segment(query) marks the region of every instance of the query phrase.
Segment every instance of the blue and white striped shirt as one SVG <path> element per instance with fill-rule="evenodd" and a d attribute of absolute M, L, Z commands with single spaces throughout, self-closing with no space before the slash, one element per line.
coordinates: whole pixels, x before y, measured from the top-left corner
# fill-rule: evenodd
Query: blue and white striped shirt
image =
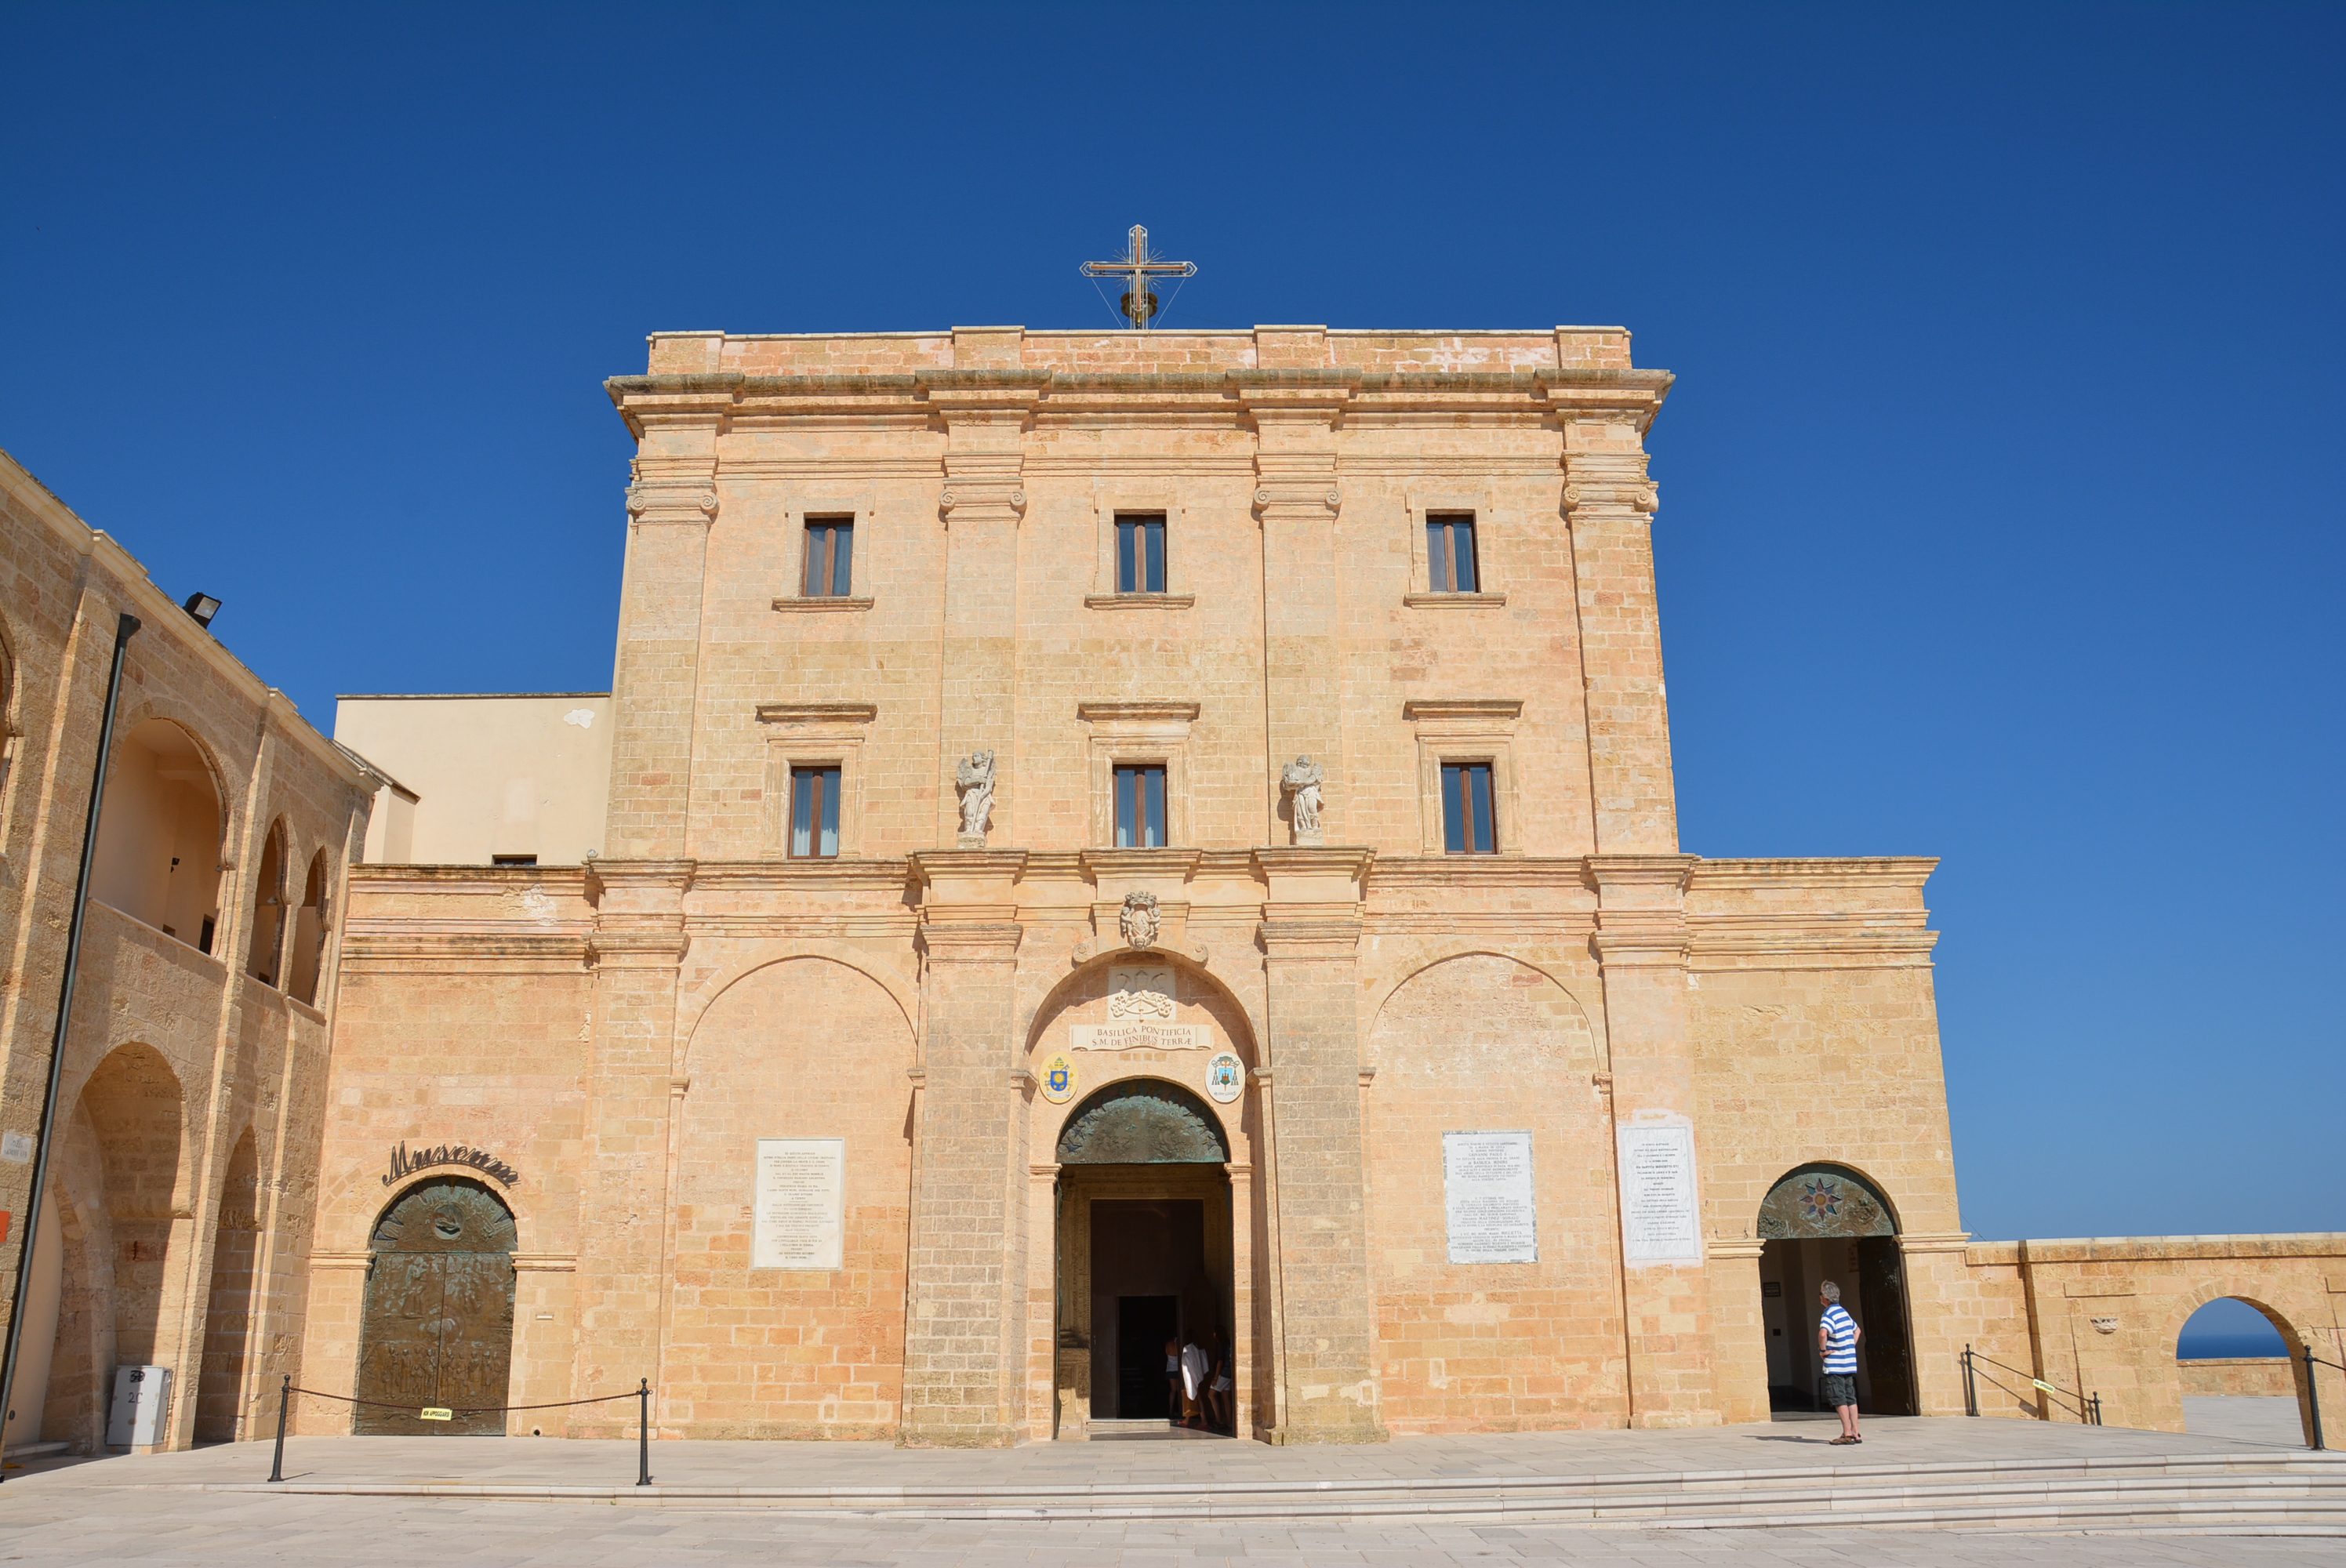
<path fill-rule="evenodd" d="M 1822 1369 L 1828 1374 L 1854 1374 L 1857 1370 L 1856 1353 L 1857 1326 L 1838 1302 L 1826 1306 L 1821 1320 L 1829 1339 Z"/>

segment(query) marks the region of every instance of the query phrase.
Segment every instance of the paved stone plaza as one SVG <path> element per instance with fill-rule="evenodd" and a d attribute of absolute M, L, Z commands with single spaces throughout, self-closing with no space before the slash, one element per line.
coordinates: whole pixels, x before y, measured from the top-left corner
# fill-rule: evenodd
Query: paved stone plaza
<path fill-rule="evenodd" d="M 1470 1560 L 1652 1563 L 2335 1563 L 2346 1560 L 2346 1532 L 2243 1515 L 2231 1528 L 2288 1534 L 2129 1529 L 1714 1527 L 1607 1525 L 1448 1516 L 1438 1488 L 1567 1477 L 1698 1487 L 1716 1501 L 1789 1483 L 1848 1496 L 1869 1479 L 1955 1477 L 1960 1490 L 1994 1472 L 2055 1463 L 2109 1464 L 2206 1455 L 2346 1473 L 2346 1461 L 2239 1438 L 1930 1419 L 1874 1421 L 1861 1456 L 1841 1457 L 1823 1443 L 1831 1426 L 1802 1421 L 1700 1431 L 1426 1438 L 1367 1448 L 1273 1449 L 1240 1442 L 1037 1444 L 1005 1451 L 906 1451 L 878 1443 L 663 1442 L 653 1447 L 654 1489 L 636 1492 L 633 1443 L 556 1440 L 292 1439 L 282 1489 L 264 1485 L 270 1451 L 260 1442 L 99 1461 L 37 1461 L 0 1487 L 0 1562 L 90 1563 L 405 1563 L 633 1564 L 710 1563 L 971 1564 L 1441 1563 Z M 1292 1515 L 1216 1518 L 1269 1483 L 1283 1497 L 1318 1487 L 1329 1501 Z M 1066 1517 L 994 1517 L 1042 1506 Z"/>

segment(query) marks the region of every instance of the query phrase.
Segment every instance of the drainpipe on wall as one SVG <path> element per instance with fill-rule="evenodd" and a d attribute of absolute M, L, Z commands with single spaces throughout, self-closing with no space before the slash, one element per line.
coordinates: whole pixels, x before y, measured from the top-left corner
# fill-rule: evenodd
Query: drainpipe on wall
<path fill-rule="evenodd" d="M 25 1221 L 19 1248 L 5 1352 L 0 1360 L 0 1429 L 13 1413 L 13 1395 L 31 1272 L 30 1266 L 50 1157 L 66 1035 L 74 999 L 104 792 L 107 784 L 127 646 L 143 623 L 126 612 L 118 616 L 73 907 Z"/>

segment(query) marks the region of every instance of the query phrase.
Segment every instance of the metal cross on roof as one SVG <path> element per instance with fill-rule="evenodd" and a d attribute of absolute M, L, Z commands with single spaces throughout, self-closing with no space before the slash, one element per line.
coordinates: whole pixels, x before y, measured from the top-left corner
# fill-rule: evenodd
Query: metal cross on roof
<path fill-rule="evenodd" d="M 1148 280 L 1154 276 L 1186 278 L 1195 275 L 1197 269 L 1195 262 L 1161 260 L 1150 255 L 1147 228 L 1135 224 L 1128 232 L 1127 254 L 1119 260 L 1085 262 L 1081 270 L 1086 276 L 1095 278 L 1121 276 L 1128 280 L 1127 290 L 1119 303 L 1123 313 L 1137 330 L 1146 331 L 1159 308 L 1157 297 L 1148 287 Z"/>

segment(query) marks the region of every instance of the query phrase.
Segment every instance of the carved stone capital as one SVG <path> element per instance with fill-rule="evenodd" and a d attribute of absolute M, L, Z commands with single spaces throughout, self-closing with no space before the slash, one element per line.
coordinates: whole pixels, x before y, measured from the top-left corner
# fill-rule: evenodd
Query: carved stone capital
<path fill-rule="evenodd" d="M 718 493 L 704 481 L 648 479 L 631 484 L 626 493 L 627 512 L 638 522 L 712 522 L 720 504 Z"/>

